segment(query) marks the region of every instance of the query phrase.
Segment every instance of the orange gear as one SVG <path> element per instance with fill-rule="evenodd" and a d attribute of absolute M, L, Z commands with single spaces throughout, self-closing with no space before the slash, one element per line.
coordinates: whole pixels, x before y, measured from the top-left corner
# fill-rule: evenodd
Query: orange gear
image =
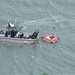
<path fill-rule="evenodd" d="M 44 38 L 43 39 L 48 42 L 53 43 L 55 43 L 58 39 L 57 35 L 53 34 L 44 34 Z"/>

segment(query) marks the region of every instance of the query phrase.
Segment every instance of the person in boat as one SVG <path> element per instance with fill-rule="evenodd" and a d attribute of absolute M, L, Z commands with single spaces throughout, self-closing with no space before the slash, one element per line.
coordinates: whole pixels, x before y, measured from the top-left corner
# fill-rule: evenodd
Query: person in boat
<path fill-rule="evenodd" d="M 22 32 L 18 32 L 15 36 L 17 38 L 24 38 L 24 34 Z"/>
<path fill-rule="evenodd" d="M 16 29 L 14 24 L 9 23 L 4 27 L 8 30 L 5 32 L 5 37 L 8 37 L 8 35 L 11 37 L 15 37 L 15 36 L 19 30 Z"/>
<path fill-rule="evenodd" d="M 7 30 L 5 34 L 5 37 L 8 37 L 8 35 L 13 38 L 15 37 L 16 38 L 23 38 L 24 35 L 21 31 L 20 33 L 21 28 L 14 25 L 15 24 L 8 23 L 5 27 Z"/>
<path fill-rule="evenodd" d="M 8 30 L 7 32 L 6 30 L 5 37 L 8 37 L 9 36 L 14 38 L 17 33 L 17 31 L 13 30 Z"/>
<path fill-rule="evenodd" d="M 34 39 L 36 39 L 38 35 L 39 31 L 38 28 L 33 34 L 29 36 L 29 38 Z"/>
<path fill-rule="evenodd" d="M 15 36 L 18 32 L 14 30 L 11 30 L 10 33 L 10 37 L 14 38 Z"/>

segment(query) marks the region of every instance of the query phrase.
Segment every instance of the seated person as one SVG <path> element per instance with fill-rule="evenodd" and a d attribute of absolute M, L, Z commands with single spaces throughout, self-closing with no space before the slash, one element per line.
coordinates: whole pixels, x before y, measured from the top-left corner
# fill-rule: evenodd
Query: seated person
<path fill-rule="evenodd" d="M 29 38 L 34 39 L 36 39 L 38 35 L 39 31 L 40 30 L 36 30 L 33 34 L 29 36 Z"/>
<path fill-rule="evenodd" d="M 21 32 L 19 32 L 14 36 L 17 38 L 23 38 L 24 36 L 25 35 Z"/>
<path fill-rule="evenodd" d="M 8 37 L 8 34 L 9 36 L 14 38 L 17 33 L 17 31 L 13 30 L 8 30 L 7 32 L 6 30 L 5 37 Z"/>
<path fill-rule="evenodd" d="M 13 39 L 18 32 L 14 30 L 11 30 L 10 33 L 10 37 L 13 37 Z"/>
<path fill-rule="evenodd" d="M 5 25 L 5 27 L 7 30 L 5 34 L 5 37 L 9 37 L 7 36 L 10 35 L 10 37 L 15 37 L 15 36 L 20 30 L 20 28 L 19 28 L 13 24 L 11 23 L 7 23 L 9 24 Z"/>

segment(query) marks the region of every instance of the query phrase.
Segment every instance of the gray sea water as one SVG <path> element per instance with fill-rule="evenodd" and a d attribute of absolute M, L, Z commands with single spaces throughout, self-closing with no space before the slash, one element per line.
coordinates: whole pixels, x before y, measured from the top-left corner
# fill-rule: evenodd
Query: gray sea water
<path fill-rule="evenodd" d="M 39 36 L 43 36 L 46 33 L 53 33 L 57 35 L 59 39 L 57 43 L 54 44 L 48 43 L 42 40 L 42 38 L 40 38 L 38 42 L 33 44 L 23 44 L 11 42 L 4 42 L 0 41 L 0 75 L 30 75 L 30 73 L 34 74 L 35 75 L 43 75 L 41 74 L 46 73 L 49 75 L 75 75 L 75 0 L 0 0 L 0 29 L 4 29 L 6 23 L 10 22 L 16 25 L 16 26 L 20 26 L 24 27 L 21 29 L 25 32 L 29 32 L 33 33 L 38 27 L 40 34 L 39 32 Z"/>

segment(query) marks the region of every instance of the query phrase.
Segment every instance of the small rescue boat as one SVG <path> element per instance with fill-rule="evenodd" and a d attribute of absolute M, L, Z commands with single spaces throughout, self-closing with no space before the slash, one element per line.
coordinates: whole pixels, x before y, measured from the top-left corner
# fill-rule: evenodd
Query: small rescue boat
<path fill-rule="evenodd" d="M 57 35 L 53 34 L 44 34 L 43 39 L 44 40 L 47 42 L 53 43 L 57 42 L 58 38 Z"/>
<path fill-rule="evenodd" d="M 25 36 L 24 38 L 18 38 L 18 37 L 14 37 L 13 39 L 12 37 L 9 36 L 8 37 L 5 37 L 5 34 L 4 33 L 5 31 L 4 30 L 0 30 L 0 41 L 17 42 L 17 43 L 24 43 L 24 44 L 34 43 L 35 41 L 39 40 L 39 37 L 36 38 L 36 39 L 27 38 L 30 35 L 29 33 L 24 34 Z M 27 37 L 26 36 L 27 36 Z M 26 37 L 26 38 L 25 38 Z"/>

